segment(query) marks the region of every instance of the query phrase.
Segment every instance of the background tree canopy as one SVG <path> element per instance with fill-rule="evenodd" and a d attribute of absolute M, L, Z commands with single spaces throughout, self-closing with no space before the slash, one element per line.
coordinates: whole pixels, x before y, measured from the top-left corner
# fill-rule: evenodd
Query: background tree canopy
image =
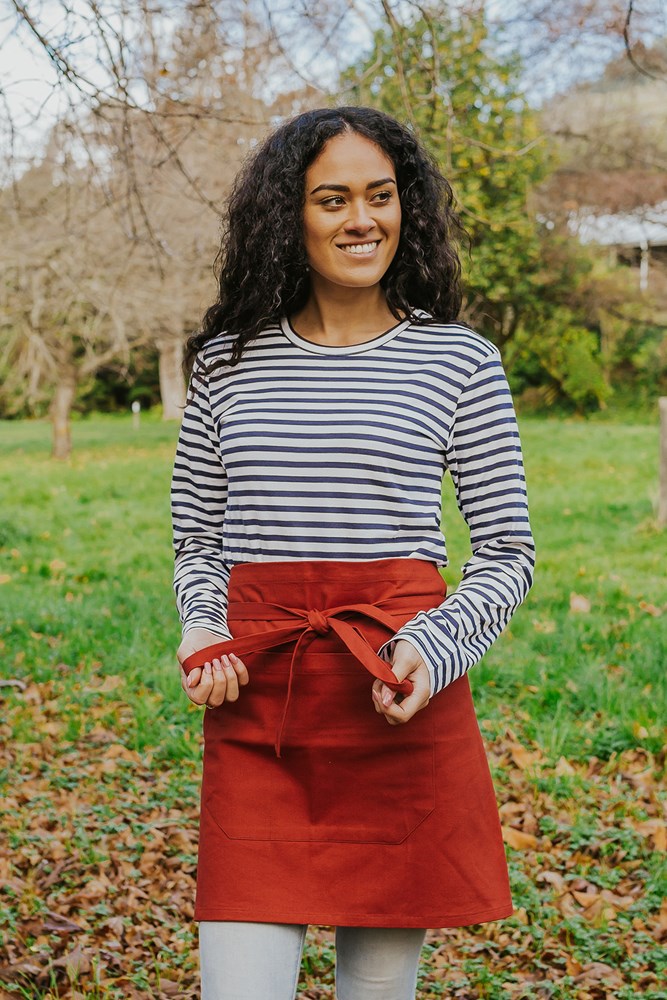
<path fill-rule="evenodd" d="M 4 185 L 0 191 L 0 417 L 53 412 L 62 454 L 67 454 L 69 410 L 125 408 L 133 397 L 163 401 L 165 416 L 178 415 L 183 388 L 179 367 L 183 344 L 215 294 L 212 275 L 220 207 L 243 156 L 276 120 L 308 107 L 340 103 L 370 103 L 406 121 L 419 133 L 453 187 L 471 245 L 463 254 L 466 289 L 463 319 L 500 346 L 520 407 L 558 406 L 583 411 L 631 401 L 645 405 L 667 390 L 666 261 L 660 249 L 578 240 L 577 226 L 588 217 L 626 218 L 667 204 L 664 100 L 665 48 L 652 27 L 651 0 L 635 5 L 631 24 L 624 4 L 590 2 L 584 14 L 573 0 L 559 0 L 552 11 L 537 3 L 505 4 L 501 15 L 480 2 L 395 3 L 326 1 L 314 16 L 301 1 L 284 9 L 255 0 L 177 4 L 126 4 L 121 14 L 85 0 L 80 15 L 59 1 L 63 18 L 47 23 L 42 8 L 16 4 L 8 26 L 29 52 L 48 53 L 55 88 L 66 98 L 41 147 L 21 156 L 11 86 L 6 80 Z M 565 53 L 578 51 L 583 39 L 600 58 L 581 72 Z M 561 52 L 560 91 L 554 91 L 553 51 Z M 650 259 L 650 281 L 637 278 Z"/>

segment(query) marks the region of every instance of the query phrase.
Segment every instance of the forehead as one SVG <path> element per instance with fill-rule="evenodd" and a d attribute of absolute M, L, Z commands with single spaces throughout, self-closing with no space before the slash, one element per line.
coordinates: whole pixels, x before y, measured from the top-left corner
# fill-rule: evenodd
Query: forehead
<path fill-rule="evenodd" d="M 307 181 L 316 184 L 328 182 L 345 183 L 350 185 L 354 182 L 366 181 L 378 177 L 395 177 L 395 171 L 392 161 L 380 147 L 370 140 L 355 133 L 344 133 L 329 140 L 320 153 L 307 170 Z"/>

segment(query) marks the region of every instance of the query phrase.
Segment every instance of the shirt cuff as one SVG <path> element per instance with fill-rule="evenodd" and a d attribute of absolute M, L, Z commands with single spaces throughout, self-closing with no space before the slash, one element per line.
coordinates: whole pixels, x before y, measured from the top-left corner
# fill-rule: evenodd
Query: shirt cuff
<path fill-rule="evenodd" d="M 219 622 L 203 618 L 191 618 L 182 624 L 182 635 L 184 636 L 189 632 L 198 628 L 205 629 L 220 637 L 221 641 L 231 640 L 233 637 L 227 628 L 221 626 Z"/>

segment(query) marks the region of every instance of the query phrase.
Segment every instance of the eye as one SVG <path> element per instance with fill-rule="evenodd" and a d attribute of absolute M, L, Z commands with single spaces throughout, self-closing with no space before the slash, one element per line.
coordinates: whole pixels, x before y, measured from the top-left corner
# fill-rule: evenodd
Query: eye
<path fill-rule="evenodd" d="M 344 198 L 339 195 L 331 196 L 322 200 L 320 204 L 330 207 L 338 207 L 342 204 L 344 204 Z"/>

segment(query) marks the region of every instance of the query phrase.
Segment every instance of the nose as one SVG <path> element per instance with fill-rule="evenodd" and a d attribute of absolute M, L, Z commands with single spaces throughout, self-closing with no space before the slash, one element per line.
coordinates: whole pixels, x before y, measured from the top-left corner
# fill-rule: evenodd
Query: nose
<path fill-rule="evenodd" d="M 347 232 L 352 232 L 364 235 L 375 227 L 375 221 L 371 215 L 364 199 L 351 202 L 349 215 L 344 227 Z"/>

